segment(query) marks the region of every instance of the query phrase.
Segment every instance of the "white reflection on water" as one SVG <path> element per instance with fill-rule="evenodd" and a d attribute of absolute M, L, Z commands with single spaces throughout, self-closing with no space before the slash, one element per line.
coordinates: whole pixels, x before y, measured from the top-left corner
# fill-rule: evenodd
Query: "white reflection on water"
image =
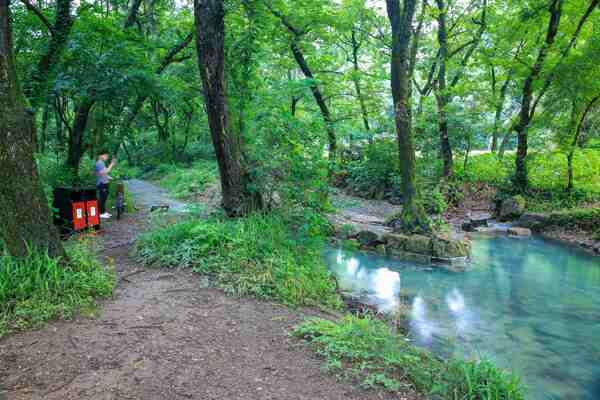
<path fill-rule="evenodd" d="M 359 265 L 359 261 L 355 258 L 350 258 L 348 261 L 346 266 L 349 274 L 353 276 L 355 275 L 358 269 Z"/>
<path fill-rule="evenodd" d="M 464 311 L 465 307 L 465 301 L 464 297 L 456 287 L 446 296 L 446 301 L 450 310 L 456 314 L 460 314 Z"/>
<path fill-rule="evenodd" d="M 400 273 L 392 271 L 386 268 L 381 268 L 375 272 L 373 280 L 374 282 L 375 295 L 381 303 L 384 309 L 381 311 L 388 312 L 395 310 L 399 305 L 400 279 Z"/>
<path fill-rule="evenodd" d="M 462 293 L 455 287 L 451 292 L 446 295 L 446 302 L 449 309 L 456 319 L 456 328 L 457 334 L 462 334 L 466 332 L 468 328 L 469 322 L 469 313 L 466 307 L 465 303 L 465 299 Z"/>
<path fill-rule="evenodd" d="M 420 340 L 425 344 L 431 344 L 434 333 L 437 329 L 433 321 L 427 318 L 427 306 L 425 300 L 419 295 L 414 298 L 411 313 L 411 325 L 415 328 L 419 335 Z"/>

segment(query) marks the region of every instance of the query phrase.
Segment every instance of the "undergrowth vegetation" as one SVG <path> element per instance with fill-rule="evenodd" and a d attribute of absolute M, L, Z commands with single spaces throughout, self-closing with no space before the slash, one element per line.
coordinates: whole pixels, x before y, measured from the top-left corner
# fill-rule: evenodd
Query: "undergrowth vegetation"
<path fill-rule="evenodd" d="M 348 316 L 336 322 L 320 319 L 310 319 L 295 328 L 293 335 L 305 339 L 310 345 L 325 361 L 325 369 L 347 378 L 359 380 L 365 387 L 379 387 L 395 391 L 412 387 L 421 393 L 429 394 L 434 398 L 453 400 L 524 400 L 524 389 L 517 377 L 496 367 L 487 360 L 464 360 L 460 359 L 442 360 L 425 350 L 415 347 L 404 337 L 394 334 L 384 322 L 376 319 Z"/>
<path fill-rule="evenodd" d="M 457 155 L 454 164 L 454 182 L 460 183 L 489 185 L 507 196 L 522 194 L 527 198 L 527 208 L 531 211 L 543 212 L 594 206 L 600 203 L 600 150 L 590 147 L 576 150 L 573 161 L 574 187 L 570 192 L 566 190 L 568 176 L 566 154 L 559 150 L 532 151 L 528 159 L 528 168 L 530 185 L 526 193 L 520 193 L 511 181 L 515 162 L 515 154 L 509 152 L 500 159 L 496 154 L 490 153 L 469 156 L 465 164 L 464 155 Z M 339 173 L 338 185 L 345 187 L 358 196 L 365 198 L 375 198 L 401 202 L 400 184 L 394 142 L 387 140 L 379 140 L 365 147 L 361 154 L 344 164 Z M 459 193 L 451 187 L 440 184 L 439 173 L 441 167 L 440 162 L 429 156 L 417 159 L 417 177 L 424 205 L 429 213 L 444 213 L 449 203 L 460 203 Z"/>
<path fill-rule="evenodd" d="M 100 264 L 92 253 L 87 242 L 71 242 L 67 247 L 68 260 L 64 261 L 41 254 L 32 252 L 27 257 L 21 258 L 13 257 L 4 252 L 0 252 L 0 336 L 11 330 L 15 330 L 38 326 L 43 322 L 53 318 L 70 318 L 76 311 L 93 311 L 97 298 L 110 296 L 114 286 L 114 273 Z"/>
<path fill-rule="evenodd" d="M 596 149 L 580 149 L 575 153 L 573 161 L 574 179 L 574 189 L 570 192 L 566 191 L 567 177 L 566 155 L 558 150 L 553 151 L 533 152 L 528 159 L 528 166 L 530 186 L 526 194 L 527 202 L 527 208 L 532 211 L 546 211 L 584 207 L 600 202 L 600 152 Z M 462 181 L 472 183 L 484 183 L 495 187 L 508 195 L 516 194 L 516 188 L 510 181 L 515 159 L 515 154 L 507 154 L 501 159 L 494 154 L 484 154 L 469 158 L 466 170 L 461 159 L 455 163 L 455 176 Z"/>
<path fill-rule="evenodd" d="M 190 219 L 175 223 L 163 224 L 140 238 L 137 245 L 137 257 L 145 263 L 169 267 L 191 268 L 197 272 L 212 276 L 217 284 L 233 295 L 248 295 L 277 300 L 288 305 L 320 305 L 338 308 L 340 300 L 335 290 L 335 284 L 324 264 L 322 253 L 326 231 L 328 226 L 321 216 L 311 211 L 303 210 L 292 216 L 274 213 L 269 215 L 256 214 L 242 219 L 233 220 L 214 217 L 206 220 Z"/>
<path fill-rule="evenodd" d="M 158 184 L 168 190 L 174 196 L 178 198 L 185 198 L 201 192 L 208 185 L 216 181 L 217 177 L 217 163 L 213 160 L 201 160 L 196 162 L 189 167 L 184 167 L 173 164 L 160 164 L 143 176 L 146 178 L 156 180 Z"/>

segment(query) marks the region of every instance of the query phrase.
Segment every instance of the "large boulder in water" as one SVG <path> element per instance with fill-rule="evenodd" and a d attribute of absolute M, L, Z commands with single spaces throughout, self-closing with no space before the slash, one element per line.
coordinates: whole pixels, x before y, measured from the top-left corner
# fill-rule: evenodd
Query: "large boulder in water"
<path fill-rule="evenodd" d="M 499 214 L 499 221 L 507 221 L 514 220 L 520 217 L 525 211 L 526 202 L 523 196 L 517 195 L 506 199 L 502 202 Z"/>

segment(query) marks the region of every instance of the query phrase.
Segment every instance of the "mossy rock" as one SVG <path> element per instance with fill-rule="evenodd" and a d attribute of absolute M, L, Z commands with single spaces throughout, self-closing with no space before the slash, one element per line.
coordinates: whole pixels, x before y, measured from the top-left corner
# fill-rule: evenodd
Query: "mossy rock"
<path fill-rule="evenodd" d="M 387 234 L 383 236 L 383 240 L 386 244 L 388 248 L 395 249 L 404 250 L 406 245 L 407 240 L 408 242 L 408 237 L 407 235 L 399 234 Z"/>
<path fill-rule="evenodd" d="M 434 257 L 445 258 L 451 258 L 468 257 L 470 254 L 470 243 L 465 240 L 461 240 L 451 239 L 440 237 L 436 237 L 432 239 L 432 254 Z"/>
<path fill-rule="evenodd" d="M 500 221 L 508 221 L 512 220 L 517 219 L 525 212 L 526 202 L 525 198 L 520 195 L 515 195 L 503 201 L 500 210 L 499 217 Z"/>
<path fill-rule="evenodd" d="M 414 253 L 418 254 L 431 255 L 432 243 L 431 238 L 423 235 L 410 235 L 408 239 L 405 244 L 404 250 L 408 252 Z"/>

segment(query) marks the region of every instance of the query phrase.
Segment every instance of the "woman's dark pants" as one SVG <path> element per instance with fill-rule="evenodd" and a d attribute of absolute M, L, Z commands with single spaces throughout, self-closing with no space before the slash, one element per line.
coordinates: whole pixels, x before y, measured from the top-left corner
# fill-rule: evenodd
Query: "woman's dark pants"
<path fill-rule="evenodd" d="M 99 201 L 100 213 L 103 214 L 106 212 L 106 202 L 109 195 L 109 188 L 108 184 L 99 184 L 97 187 L 99 191 Z"/>

